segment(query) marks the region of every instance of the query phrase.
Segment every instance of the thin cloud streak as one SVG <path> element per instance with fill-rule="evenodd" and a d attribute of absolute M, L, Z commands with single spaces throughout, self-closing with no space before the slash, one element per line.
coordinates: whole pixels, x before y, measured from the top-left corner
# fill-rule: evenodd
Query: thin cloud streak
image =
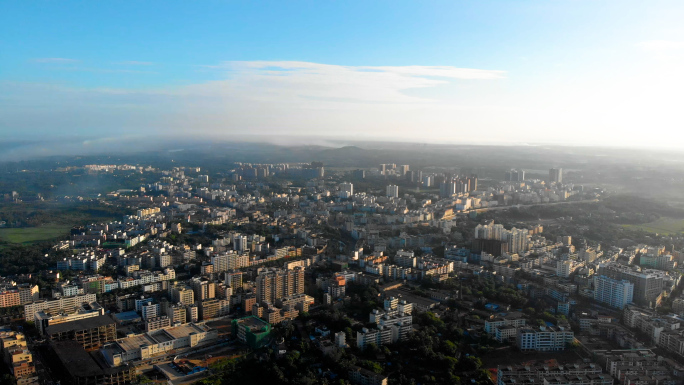
<path fill-rule="evenodd" d="M 353 72 L 386 73 L 390 73 L 408 76 L 423 77 L 439 77 L 455 79 L 498 79 L 505 78 L 506 71 L 463 68 L 448 66 L 346 66 L 294 61 L 229 61 L 216 65 L 201 65 L 205 68 L 234 71 L 261 70 L 272 70 L 272 74 L 292 72 L 319 73 L 326 73 L 346 71 Z"/>
<path fill-rule="evenodd" d="M 459 88 L 458 80 L 468 80 L 468 91 L 487 83 L 497 83 L 507 72 L 440 66 L 377 67 L 367 66 L 344 66 L 304 62 L 276 61 L 254 61 L 250 62 L 226 62 L 216 66 L 224 79 L 183 86 L 141 89 L 119 88 L 79 88 L 53 84 L 0 83 L 0 94 L 11 96 L 0 107 L 1 132 L 19 127 L 36 132 L 51 132 L 95 129 L 107 134 L 113 130 L 123 133 L 160 131 L 182 133 L 192 127 L 193 132 L 217 135 L 233 135 L 237 133 L 292 135 L 307 135 L 324 131 L 362 135 L 369 132 L 376 136 L 395 135 L 395 130 L 406 131 L 425 124 L 441 128 L 454 114 L 475 113 L 465 89 Z M 412 95 L 411 90 L 431 88 L 451 84 L 463 93 L 460 100 L 448 102 L 424 93 L 420 96 Z M 125 72 L 129 70 L 105 70 L 73 67 L 72 71 Z"/>
<path fill-rule="evenodd" d="M 248 100 L 262 102 L 276 102 L 287 105 L 298 102 L 310 104 L 313 99 L 319 101 L 318 106 L 325 102 L 330 102 L 322 108 L 330 108 L 330 103 L 334 103 L 337 109 L 343 103 L 372 104 L 380 103 L 395 104 L 421 104 L 434 102 L 434 100 L 422 97 L 411 96 L 404 92 L 413 89 L 429 88 L 447 84 L 455 80 L 477 80 L 490 81 L 505 78 L 506 71 L 459 68 L 447 66 L 385 66 L 381 67 L 365 66 L 346 66 L 294 61 L 232 61 L 204 67 L 222 71 L 227 79 L 189 86 L 184 88 L 170 91 L 171 94 L 199 95 L 227 98 L 237 97 L 241 100 Z"/>

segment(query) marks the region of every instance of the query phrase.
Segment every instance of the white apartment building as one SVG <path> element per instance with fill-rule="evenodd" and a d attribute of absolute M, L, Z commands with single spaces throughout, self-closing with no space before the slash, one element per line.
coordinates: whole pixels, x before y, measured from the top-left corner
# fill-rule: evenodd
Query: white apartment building
<path fill-rule="evenodd" d="M 396 185 L 388 185 L 386 188 L 386 196 L 390 198 L 398 198 L 399 196 L 399 187 Z"/>
<path fill-rule="evenodd" d="M 384 311 L 374 310 L 370 315 L 371 322 L 377 323 L 377 329 L 372 329 L 364 328 L 357 333 L 357 348 L 364 349 L 368 344 L 373 343 L 379 346 L 405 340 L 412 329 L 412 315 L 411 317 L 412 306 L 404 301 L 399 301 L 394 309 L 387 309 Z M 386 305 L 391 306 L 393 301 L 391 299 Z"/>
<path fill-rule="evenodd" d="M 618 280 L 601 275 L 597 275 L 594 280 L 595 286 L 594 295 L 594 299 L 599 302 L 605 303 L 612 307 L 623 309 L 625 306 L 633 301 L 634 289 L 634 284 L 627 280 Z"/>
<path fill-rule="evenodd" d="M 565 260 L 563 261 L 558 261 L 556 268 L 556 276 L 563 278 L 568 278 L 570 274 L 571 274 L 582 265 L 572 260 Z"/>
<path fill-rule="evenodd" d="M 538 326 L 536 327 L 524 327 L 518 329 L 516 341 L 518 346 L 521 351 L 558 351 L 566 349 L 567 346 L 575 340 L 574 334 L 569 327 L 561 326 Z"/>
<path fill-rule="evenodd" d="M 522 327 L 526 325 L 526 319 L 519 317 L 513 316 L 511 317 L 499 317 L 489 320 L 485 320 L 485 332 L 490 335 L 495 335 L 498 327 L 507 326 L 512 326 L 516 328 Z"/>
<path fill-rule="evenodd" d="M 405 267 L 409 267 L 416 268 L 417 259 L 413 251 L 398 250 L 394 258 L 394 263 L 399 266 Z"/>
<path fill-rule="evenodd" d="M 83 295 L 71 297 L 64 297 L 50 301 L 35 302 L 24 305 L 25 319 L 29 321 L 33 321 L 35 312 L 46 310 L 52 313 L 58 313 L 62 311 L 66 312 L 70 312 L 80 307 L 84 303 L 89 303 L 96 302 L 96 294 L 92 293 Z"/>
<path fill-rule="evenodd" d="M 339 188 L 338 197 L 344 199 L 350 198 L 353 194 L 353 184 L 351 183 L 344 182 L 339 185 Z"/>

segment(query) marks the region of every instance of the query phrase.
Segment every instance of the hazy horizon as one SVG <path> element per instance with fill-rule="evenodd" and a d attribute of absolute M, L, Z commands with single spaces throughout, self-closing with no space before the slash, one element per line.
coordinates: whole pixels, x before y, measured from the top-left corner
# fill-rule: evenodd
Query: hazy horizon
<path fill-rule="evenodd" d="M 117 137 L 78 137 L 74 136 L 50 137 L 39 139 L 11 139 L 0 143 L 0 162 L 7 162 L 31 160 L 53 157 L 90 156 L 110 155 L 115 156 L 149 153 L 200 152 L 216 155 L 223 149 L 237 149 L 244 150 L 244 144 L 260 149 L 270 147 L 300 149 L 310 147 L 332 150 L 355 147 L 366 151 L 381 150 L 407 151 L 413 153 L 419 153 L 424 146 L 429 149 L 450 149 L 469 148 L 504 151 L 529 148 L 535 151 L 558 151 L 565 154 L 584 153 L 593 156 L 607 156 L 616 157 L 620 154 L 647 155 L 665 160 L 671 157 L 672 162 L 684 162 L 684 149 L 677 147 L 632 147 L 604 145 L 597 143 L 590 145 L 581 145 L 550 143 L 481 143 L 473 142 L 451 143 L 447 141 L 438 142 L 403 140 L 389 140 L 385 138 L 359 138 L 300 136 L 293 135 L 285 136 L 248 135 L 232 136 L 212 136 L 206 135 L 184 136 L 180 135 L 174 136 L 129 135 Z"/>

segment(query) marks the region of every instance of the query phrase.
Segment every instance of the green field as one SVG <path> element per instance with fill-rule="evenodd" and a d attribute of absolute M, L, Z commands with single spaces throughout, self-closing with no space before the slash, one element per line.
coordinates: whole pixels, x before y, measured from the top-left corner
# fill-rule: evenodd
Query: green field
<path fill-rule="evenodd" d="M 0 241 L 19 244 L 22 243 L 29 243 L 54 239 L 68 234 L 72 226 L 60 225 L 47 225 L 39 227 L 19 228 L 0 228 Z"/>
<path fill-rule="evenodd" d="M 625 225 L 624 227 L 637 230 L 642 230 L 655 233 L 671 234 L 672 233 L 680 233 L 684 232 L 684 219 L 680 219 L 663 217 L 657 220 L 652 222 L 639 225 Z"/>

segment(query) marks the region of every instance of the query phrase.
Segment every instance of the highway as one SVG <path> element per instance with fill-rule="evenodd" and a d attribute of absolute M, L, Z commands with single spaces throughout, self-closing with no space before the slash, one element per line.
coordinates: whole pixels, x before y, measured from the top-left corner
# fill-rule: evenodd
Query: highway
<path fill-rule="evenodd" d="M 482 208 L 472 209 L 464 212 L 464 213 L 477 212 L 482 212 L 500 210 L 505 210 L 513 208 L 520 208 L 538 206 L 542 206 L 565 205 L 570 204 L 591 203 L 595 203 L 601 201 L 597 197 L 596 199 L 576 201 L 569 201 L 555 202 L 543 203 L 525 204 L 521 204 L 506 206 L 497 206 L 489 208 Z"/>

